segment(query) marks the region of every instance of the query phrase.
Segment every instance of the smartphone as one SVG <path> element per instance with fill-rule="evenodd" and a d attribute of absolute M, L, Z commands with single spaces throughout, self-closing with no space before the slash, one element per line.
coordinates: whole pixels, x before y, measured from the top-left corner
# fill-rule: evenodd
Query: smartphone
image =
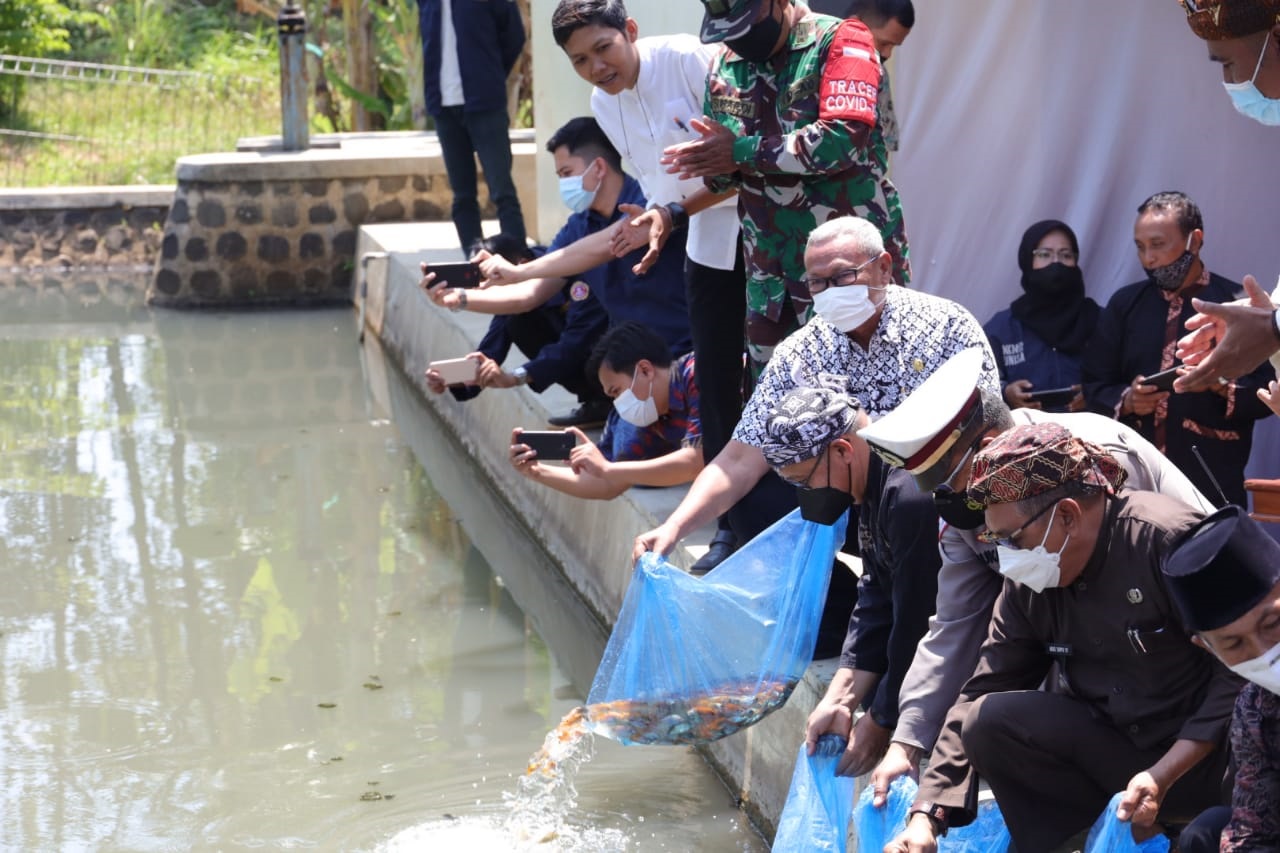
<path fill-rule="evenodd" d="M 436 361 L 431 362 L 428 367 L 438 372 L 445 383 L 449 385 L 464 384 L 475 384 L 477 377 L 479 364 L 475 359 L 468 357 Z"/>
<path fill-rule="evenodd" d="M 1029 395 L 1031 401 L 1040 403 L 1043 408 L 1055 408 L 1068 406 L 1078 393 L 1075 389 L 1067 387 L 1065 388 L 1049 389 L 1040 391 L 1032 390 Z"/>
<path fill-rule="evenodd" d="M 435 273 L 436 277 L 431 286 L 443 283 L 448 287 L 459 288 L 469 288 L 478 286 L 483 279 L 478 262 L 447 262 L 445 263 L 427 263 L 425 272 Z"/>
<path fill-rule="evenodd" d="M 1168 369 L 1144 378 L 1141 384 L 1155 387 L 1162 391 L 1171 391 L 1175 380 L 1178 376 L 1178 370 L 1181 365 L 1176 365 Z"/>
<path fill-rule="evenodd" d="M 522 430 L 519 435 L 517 441 L 527 446 L 536 453 L 538 459 L 543 461 L 558 460 L 569 460 L 570 451 L 575 447 L 575 438 L 571 433 L 564 431 L 532 431 Z"/>

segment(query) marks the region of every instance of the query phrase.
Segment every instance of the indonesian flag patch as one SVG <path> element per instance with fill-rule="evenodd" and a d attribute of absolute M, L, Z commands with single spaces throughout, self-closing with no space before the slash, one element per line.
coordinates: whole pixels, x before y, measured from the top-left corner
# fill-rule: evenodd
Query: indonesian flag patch
<path fill-rule="evenodd" d="M 870 32 L 864 24 L 856 19 L 847 19 L 840 25 L 831 44 L 824 67 L 820 92 L 819 117 L 824 120 L 853 120 L 872 126 L 876 124 L 877 95 L 881 74 L 879 61 Z"/>

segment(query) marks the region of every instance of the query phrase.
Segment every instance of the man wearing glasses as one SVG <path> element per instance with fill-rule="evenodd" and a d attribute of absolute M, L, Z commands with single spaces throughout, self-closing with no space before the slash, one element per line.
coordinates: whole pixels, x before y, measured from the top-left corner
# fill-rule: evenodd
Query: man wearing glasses
<path fill-rule="evenodd" d="M 981 363 L 979 385 L 999 395 L 999 382 L 989 344 L 974 316 L 955 302 L 892 284 L 892 260 L 875 225 L 856 217 L 841 217 L 818 226 L 809 236 L 804 255 L 806 274 L 802 280 L 813 301 L 817 316 L 781 343 L 763 372 L 729 443 L 703 470 L 677 508 L 662 525 L 637 537 L 633 556 L 652 550 L 665 555 L 682 538 L 730 508 L 770 471 L 762 449 L 768 442 L 767 419 L 786 392 L 798 387 L 826 387 L 857 397 L 872 418 L 887 414 L 949 357 L 966 349 L 976 349 Z"/>
<path fill-rule="evenodd" d="M 1075 437 L 1060 425 L 1044 423 L 1011 428 L 974 456 L 968 495 L 985 508 L 986 531 L 980 537 L 997 546 L 1004 582 L 977 666 L 950 712 L 925 772 L 905 831 L 885 849 L 930 853 L 947 827 L 969 824 L 975 817 L 979 777 L 990 785 L 1018 850 L 1048 851 L 1091 826 L 1116 792 L 1124 792 L 1115 817 L 1130 822 L 1139 842 L 1163 829 L 1159 822 L 1188 820 L 1219 801 L 1227 757 L 1225 743 L 1232 707 L 1243 680 L 1194 643 L 1173 604 L 1160 565 L 1172 542 L 1202 516 L 1193 508 L 1158 493 L 1120 490 L 1127 476 L 1121 464 L 1104 449 Z"/>
<path fill-rule="evenodd" d="M 933 611 L 940 557 L 931 533 L 937 526 L 937 514 L 930 496 L 916 488 L 909 473 L 882 462 L 855 433 L 870 422 L 857 399 L 831 389 L 802 387 L 788 392 L 769 415 L 764 456 L 782 478 L 798 487 L 801 513 L 815 521 L 839 517 L 851 503 L 858 505 L 857 536 L 862 567 L 856 603 L 850 616 L 838 668 L 824 697 L 807 719 L 806 742 L 811 754 L 822 734 L 834 733 L 848 740 L 836 772 L 857 777 L 871 769 L 883 755 L 898 719 L 899 688 Z M 859 704 L 867 711 L 854 722 Z"/>
<path fill-rule="evenodd" d="M 920 760 L 932 750 L 948 713 L 977 662 L 1003 582 L 996 546 L 979 538 L 985 527 L 983 509 L 968 494 L 972 461 L 982 446 L 1021 424 L 1058 424 L 1089 443 L 1102 447 L 1123 465 L 1131 488 L 1160 493 L 1208 513 L 1213 509 L 1182 472 L 1133 430 L 1114 420 L 1090 413 L 1051 413 L 1023 408 L 1011 411 L 1000 395 L 980 386 L 983 365 L 976 351 L 965 351 L 944 363 L 896 409 L 858 432 L 876 454 L 912 475 L 921 492 L 931 493 L 943 525 L 938 542 L 942 563 L 937 582 L 936 612 L 913 658 L 900 691 L 899 719 L 886 754 L 872 775 L 875 798 L 882 802 L 892 780 L 905 773 L 916 773 Z"/>

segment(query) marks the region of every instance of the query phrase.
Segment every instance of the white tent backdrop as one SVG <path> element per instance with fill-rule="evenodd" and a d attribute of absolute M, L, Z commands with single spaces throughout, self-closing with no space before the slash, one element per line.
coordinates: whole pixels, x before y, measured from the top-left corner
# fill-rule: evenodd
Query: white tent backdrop
<path fill-rule="evenodd" d="M 1117 288 L 1144 277 L 1131 242 L 1137 204 L 1156 191 L 1177 189 L 1188 193 L 1201 207 L 1206 222 L 1205 260 L 1212 270 L 1237 281 L 1250 272 L 1270 290 L 1280 271 L 1280 128 L 1268 128 L 1237 115 L 1222 87 L 1220 67 L 1208 61 L 1206 45 L 1190 32 L 1177 0 L 1033 0 L 914 0 L 918 18 L 907 43 L 892 56 L 893 92 L 901 130 L 901 145 L 891 174 L 903 197 L 915 287 L 961 301 L 983 322 L 1021 293 L 1015 252 L 1024 228 L 1036 220 L 1055 217 L 1071 225 L 1080 239 L 1084 275 L 1089 294 L 1102 305 Z M 1259 423 L 1249 475 L 1280 478 L 1280 418 Z"/>

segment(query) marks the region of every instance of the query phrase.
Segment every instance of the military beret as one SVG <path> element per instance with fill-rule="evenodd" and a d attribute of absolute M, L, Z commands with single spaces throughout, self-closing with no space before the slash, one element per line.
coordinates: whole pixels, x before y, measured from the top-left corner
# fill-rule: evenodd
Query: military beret
<path fill-rule="evenodd" d="M 761 449 L 769 464 L 779 468 L 819 456 L 835 440 L 853 431 L 861 405 L 857 399 L 834 390 L 823 388 L 800 387 L 787 392 L 769 413 L 765 424 L 766 441 Z"/>
<path fill-rule="evenodd" d="M 1057 423 L 1043 422 L 1013 427 L 1001 434 L 975 456 L 968 487 L 969 497 L 985 506 L 1022 501 L 1070 484 L 1119 489 L 1127 477 L 1127 472 L 1111 454 L 1100 446 L 1081 440 Z"/>
<path fill-rule="evenodd" d="M 1242 508 L 1232 505 L 1214 512 L 1180 534 L 1172 544 L 1164 559 L 1162 568 L 1171 597 L 1189 630 L 1198 632 L 1220 628 L 1238 619 L 1262 601 L 1280 579 L 1280 548 Z"/>
<path fill-rule="evenodd" d="M 1200 38 L 1206 40 L 1227 40 L 1243 37 L 1267 30 L 1280 22 L 1280 0 L 1178 0 L 1185 11 L 1192 31 Z"/>

